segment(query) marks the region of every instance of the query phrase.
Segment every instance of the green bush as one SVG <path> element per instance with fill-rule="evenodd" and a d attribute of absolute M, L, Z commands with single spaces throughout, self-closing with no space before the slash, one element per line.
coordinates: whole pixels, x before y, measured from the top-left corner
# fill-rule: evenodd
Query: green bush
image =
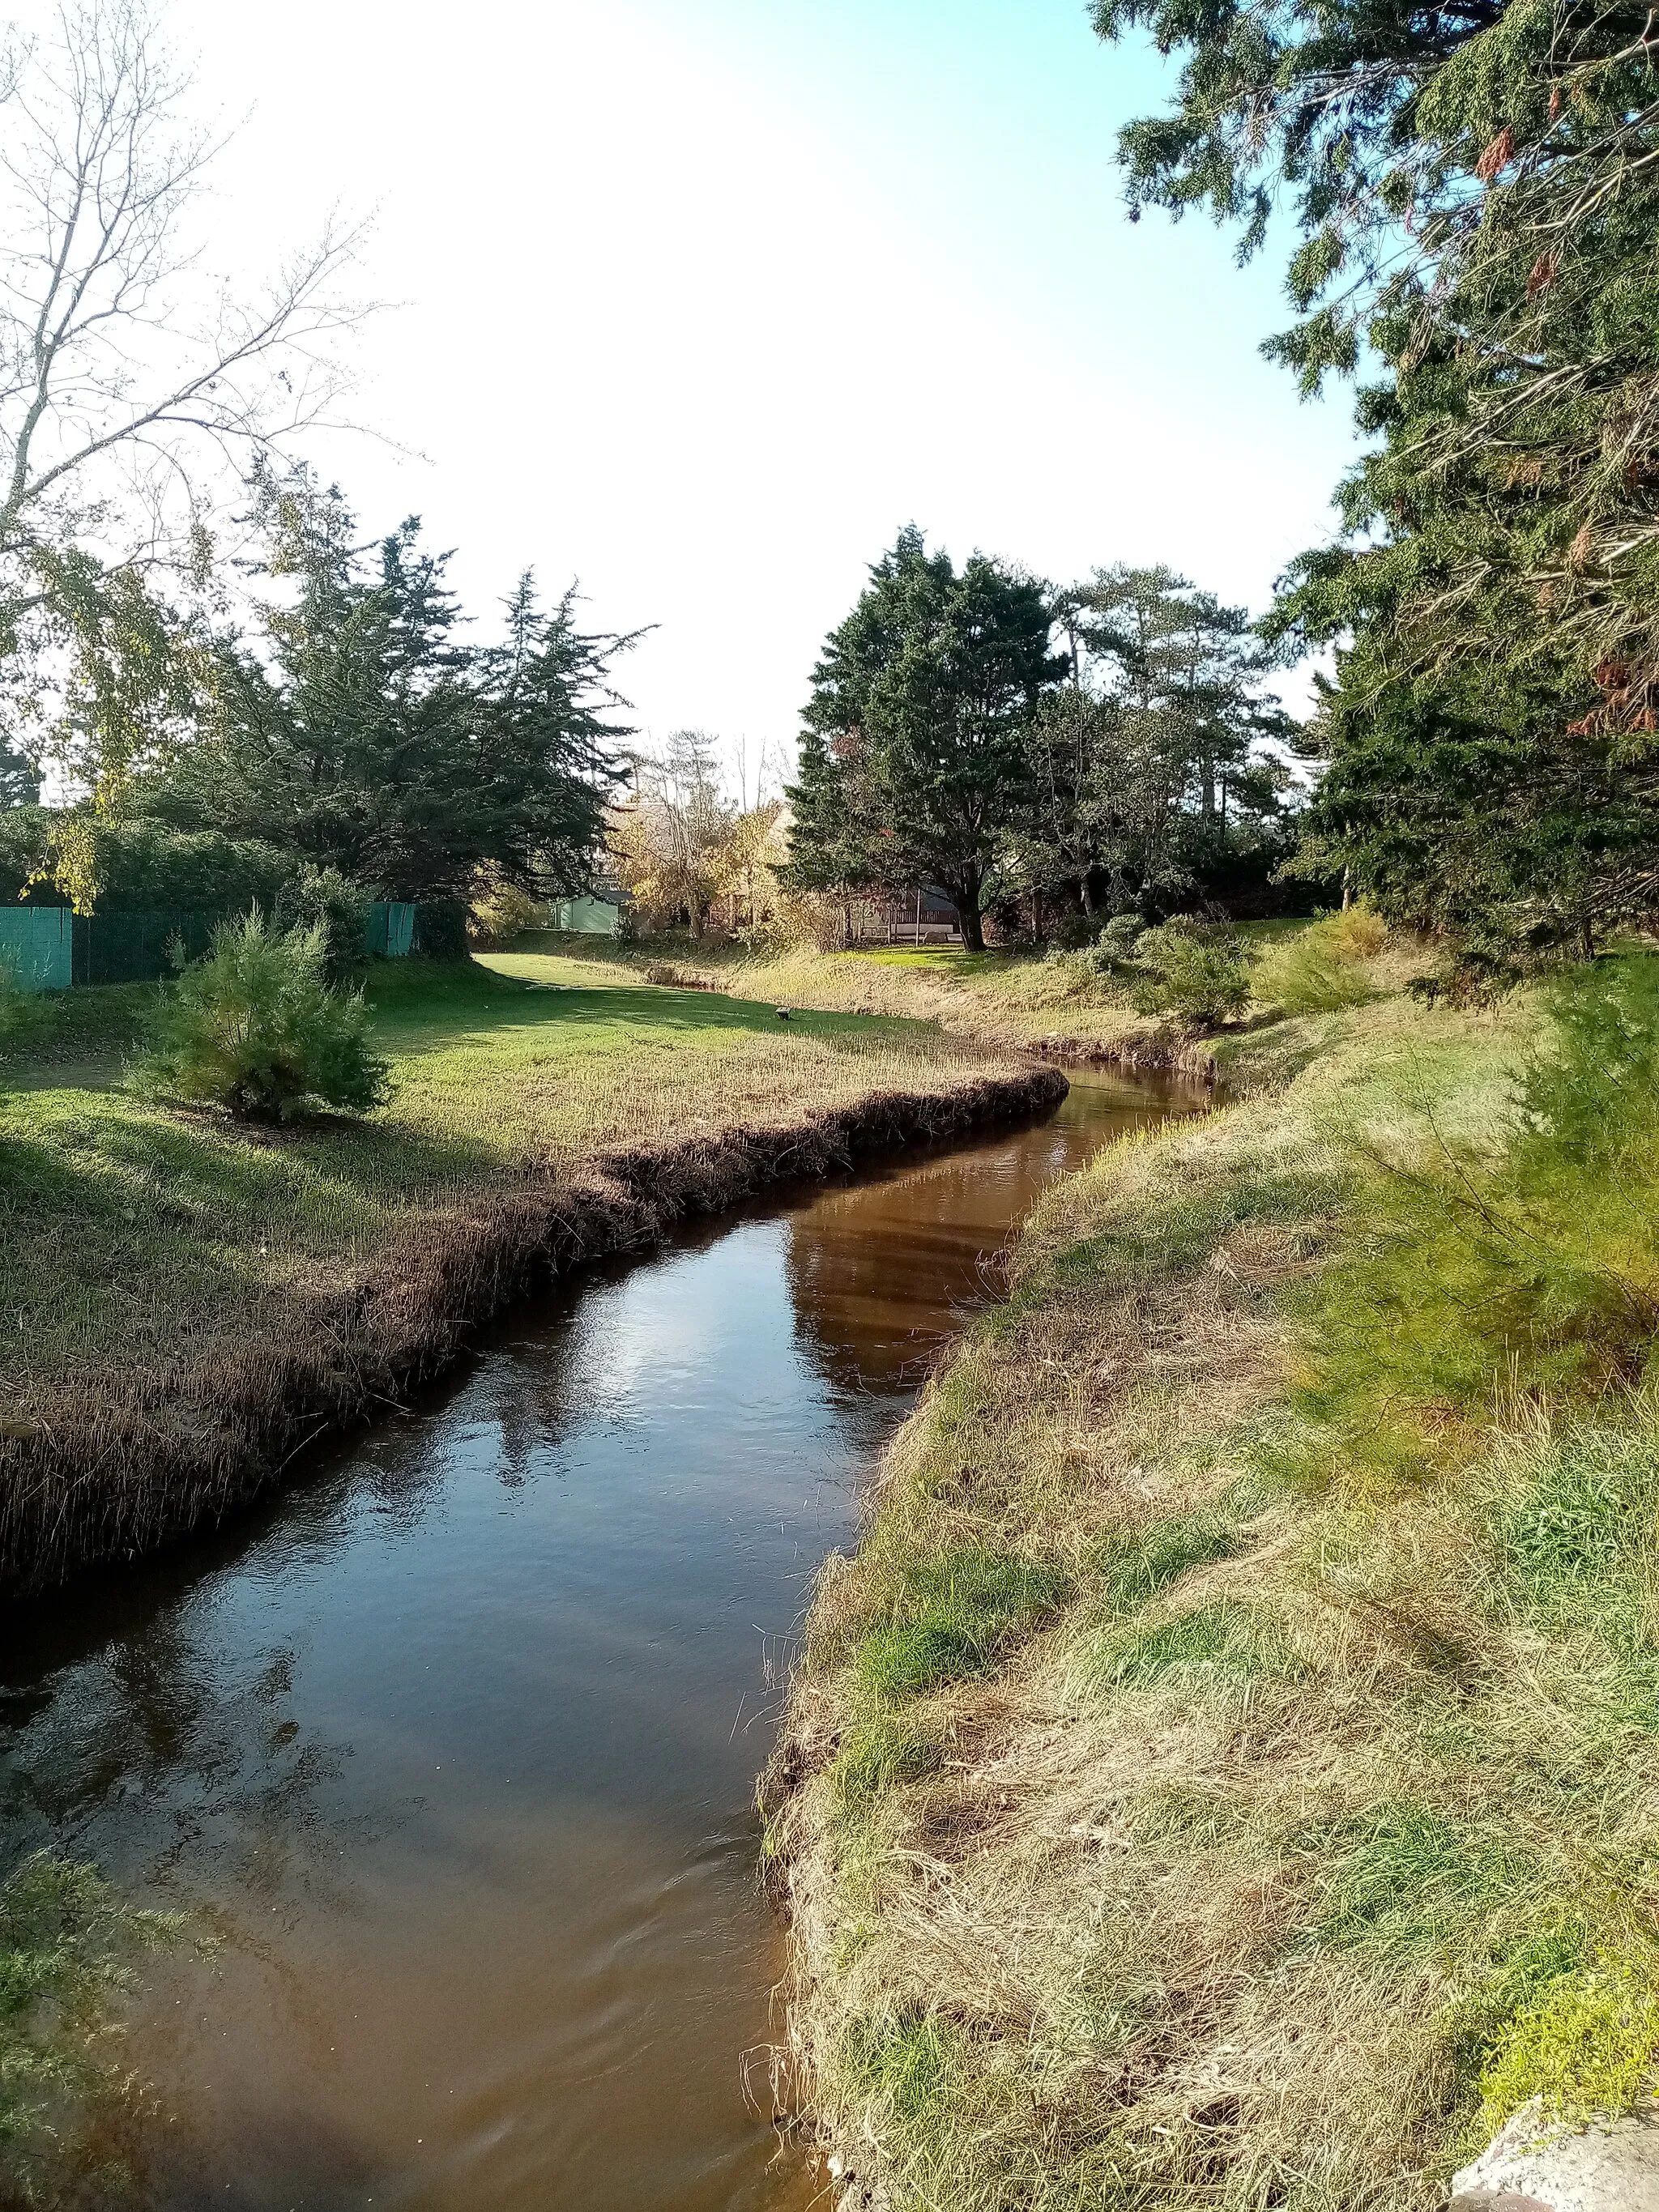
<path fill-rule="evenodd" d="M 1133 973 L 1137 947 L 1146 934 L 1147 926 L 1139 915 L 1130 913 L 1113 916 L 1104 926 L 1084 956 L 1090 970 L 1097 975 L 1125 975 Z"/>
<path fill-rule="evenodd" d="M 53 1010 L 39 994 L 23 991 L 10 964 L 0 959 L 0 1057 L 33 1037 L 50 1022 Z"/>
<path fill-rule="evenodd" d="M 272 927 L 254 909 L 243 918 L 218 924 L 207 957 L 187 969 L 159 995 L 133 1074 L 139 1088 L 196 1103 L 222 1105 L 240 1120 L 285 1122 L 312 1106 L 366 1113 L 389 1096 L 389 1066 L 368 1047 L 367 1012 L 360 992 L 347 995 L 331 989 L 326 980 L 326 939 L 322 924 L 284 933 Z"/>
<path fill-rule="evenodd" d="M 460 962 L 468 959 L 467 910 L 463 902 L 453 898 L 418 902 L 416 909 L 413 952 L 422 957 L 440 962 Z"/>
<path fill-rule="evenodd" d="M 319 929 L 322 934 L 325 973 L 330 982 L 337 984 L 364 966 L 370 904 L 368 895 L 334 866 L 306 866 L 281 888 L 275 902 L 273 919 L 277 928 L 284 932 Z"/>
<path fill-rule="evenodd" d="M 1386 927 L 1364 908 L 1355 908 L 1315 921 L 1273 950 L 1263 962 L 1255 995 L 1296 1015 L 1337 1011 L 1362 1003 L 1375 995 L 1362 970 L 1362 963 L 1380 951 L 1387 936 Z"/>
<path fill-rule="evenodd" d="M 525 932 L 546 927 L 547 907 L 505 876 L 500 868 L 493 864 L 479 869 L 469 911 L 468 933 L 470 943 L 483 949 L 501 949 L 510 945 Z"/>
<path fill-rule="evenodd" d="M 1659 963 L 1646 958 L 1601 964 L 1562 983 L 1553 995 L 1552 1042 L 1523 1069 L 1498 1156 L 1476 1154 L 1425 1128 L 1422 1165 L 1375 1160 L 1351 1208 L 1347 1249 L 1313 1290 L 1304 1310 L 1306 1358 L 1297 1402 L 1320 1437 L 1319 1452 L 1398 1479 L 1415 1476 L 1483 1445 L 1495 1394 L 1500 1390 L 1583 1401 L 1639 1382 L 1650 1373 L 1659 1321 Z"/>
<path fill-rule="evenodd" d="M 1207 925 L 1186 917 L 1177 917 L 1140 935 L 1135 951 L 1134 1004 L 1143 1012 L 1169 1012 L 1202 1027 L 1214 1027 L 1241 1016 L 1250 999 L 1250 963 L 1244 944 L 1237 930 L 1226 925 Z"/>

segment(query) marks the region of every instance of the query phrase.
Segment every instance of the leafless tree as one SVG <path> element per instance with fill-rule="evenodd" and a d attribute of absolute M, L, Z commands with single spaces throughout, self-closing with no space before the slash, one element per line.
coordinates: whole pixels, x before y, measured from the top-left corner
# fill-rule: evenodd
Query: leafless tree
<path fill-rule="evenodd" d="M 184 114 L 191 80 L 169 53 L 145 0 L 68 0 L 43 41 L 14 46 L 0 61 L 0 613 L 16 622 L 38 591 L 41 554 L 73 544 L 92 544 L 106 562 L 151 561 L 178 554 L 199 528 L 224 460 L 246 467 L 249 450 L 283 441 L 322 418 L 339 389 L 329 341 L 354 315 L 334 295 L 351 242 L 333 230 L 282 269 L 252 301 L 204 276 L 187 232 L 216 142 Z"/>

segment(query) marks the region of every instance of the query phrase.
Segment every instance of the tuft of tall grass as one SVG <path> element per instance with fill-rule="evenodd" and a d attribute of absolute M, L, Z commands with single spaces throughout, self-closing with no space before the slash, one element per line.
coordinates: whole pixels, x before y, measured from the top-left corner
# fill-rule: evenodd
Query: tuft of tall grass
<path fill-rule="evenodd" d="M 943 1747 L 934 1735 L 899 1717 L 877 1710 L 854 1722 L 843 1738 L 830 1770 L 831 1783 L 842 1811 L 851 1820 L 864 1814 L 888 1790 L 922 1778 L 937 1770 L 944 1757 Z"/>
<path fill-rule="evenodd" d="M 1114 1528 L 1100 1544 L 1090 1562 L 1089 1587 L 1091 1596 L 1104 1608 L 1115 1612 L 1130 1609 L 1158 1593 L 1194 1567 L 1236 1555 L 1243 1542 L 1238 1523 L 1222 1506 L 1206 1506 L 1194 1510 Z"/>
<path fill-rule="evenodd" d="M 1260 1607 L 1223 1598 L 1162 1621 L 1129 1623 L 1085 1642 L 1076 1668 L 1081 1683 L 1100 1692 L 1142 1688 L 1176 1679 L 1186 1688 L 1241 1686 L 1271 1677 L 1288 1678 L 1304 1667 L 1280 1623 Z"/>
<path fill-rule="evenodd" d="M 1255 999 L 1296 1015 L 1340 1012 L 1363 1003 L 1377 994 L 1364 969 L 1383 949 L 1389 937 L 1385 923 L 1362 906 L 1316 920 L 1273 947 L 1259 964 L 1253 984 Z"/>

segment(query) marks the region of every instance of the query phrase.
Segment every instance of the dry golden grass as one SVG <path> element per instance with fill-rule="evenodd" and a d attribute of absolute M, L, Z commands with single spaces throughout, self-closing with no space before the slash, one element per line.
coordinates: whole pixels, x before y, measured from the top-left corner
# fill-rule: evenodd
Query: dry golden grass
<path fill-rule="evenodd" d="M 1443 1128 L 1480 1133 L 1504 1099 L 1523 1009 L 1498 1022 L 1373 1004 L 1340 1017 L 1324 1057 L 1280 1095 L 1124 1145 L 1047 1196 L 1017 1251 L 1013 1297 L 973 1334 L 891 1451 L 864 1548 L 825 1575 L 780 1753 L 764 1789 L 769 1852 L 792 1916 L 791 2059 L 797 2091 L 860 2202 L 935 2212 L 1287 2206 L 1297 2212 L 1428 2212 L 1453 2166 L 1530 2080 L 1603 2080 L 1555 2033 L 1540 1991 L 1607 2007 L 1608 1960 L 1659 1973 L 1653 1923 L 1659 1753 L 1650 1716 L 1659 1682 L 1651 1499 L 1659 1497 L 1659 1419 L 1646 1401 L 1571 1416 L 1538 1403 L 1495 1409 L 1489 1452 L 1455 1486 L 1382 1494 L 1279 1478 L 1296 1297 L 1331 1249 L 1349 1183 L 1345 1137 L 1398 1141 L 1426 1098 Z M 1553 1529 L 1567 1472 L 1584 1458 L 1625 1471 L 1633 1550 L 1551 1582 L 1506 1529 Z"/>

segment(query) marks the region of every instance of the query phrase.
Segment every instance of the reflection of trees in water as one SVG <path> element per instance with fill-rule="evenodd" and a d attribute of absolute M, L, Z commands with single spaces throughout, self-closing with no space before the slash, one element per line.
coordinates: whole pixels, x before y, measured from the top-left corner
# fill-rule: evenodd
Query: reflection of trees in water
<path fill-rule="evenodd" d="M 834 1387 L 886 1394 L 912 1390 L 940 1344 L 960 1327 L 963 1316 L 996 1293 L 995 1257 L 1018 1215 L 1040 1145 L 1018 1150 L 1006 1145 L 929 1161 L 888 1181 L 826 1193 L 788 1221 L 787 1269 L 800 1348 Z"/>
<path fill-rule="evenodd" d="M 183 1863 L 210 1866 L 213 1887 L 231 1884 L 258 1899 L 274 1899 L 292 1883 L 338 1899 L 343 1845 L 362 1840 L 361 1824 L 328 1815 L 320 1795 L 339 1778 L 351 1749 L 295 1719 L 295 1655 L 280 1643 L 232 1659 L 217 1643 L 210 1584 L 205 1602 L 160 1606 L 147 1624 L 56 1674 L 29 1715 L 0 1737 L 0 1851 L 9 1859 L 41 1845 L 98 1860 L 112 1874 L 165 1880 Z"/>
<path fill-rule="evenodd" d="M 789 1219 L 787 1271 L 801 1349 L 834 1387 L 894 1394 L 913 1389 L 928 1362 L 971 1311 L 998 1294 L 998 1255 L 1043 1188 L 1058 1175 L 1082 1164 L 1104 1139 L 1142 1121 L 1157 1096 L 1103 1086 L 1081 1092 L 1054 1120 L 979 1146 L 906 1165 L 886 1180 L 825 1193 Z"/>

